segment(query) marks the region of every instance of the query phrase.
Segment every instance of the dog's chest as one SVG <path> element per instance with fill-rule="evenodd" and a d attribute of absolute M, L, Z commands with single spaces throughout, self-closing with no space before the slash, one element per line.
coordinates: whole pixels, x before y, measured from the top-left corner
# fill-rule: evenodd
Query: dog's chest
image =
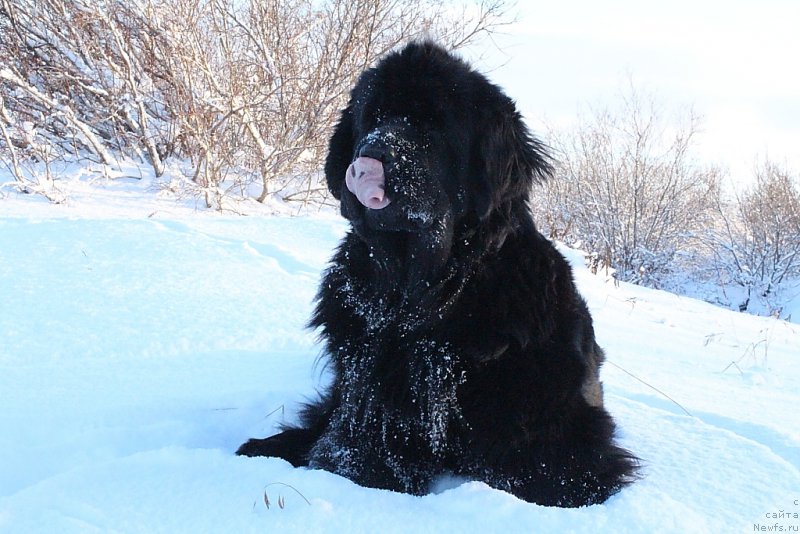
<path fill-rule="evenodd" d="M 344 284 L 341 296 L 345 305 L 359 321 L 354 320 L 350 338 L 344 343 L 331 348 L 339 369 L 342 400 L 338 415 L 341 424 L 355 431 L 365 424 L 375 424 L 417 434 L 434 454 L 439 453 L 447 441 L 446 436 L 453 426 L 461 423 L 462 419 L 457 390 L 466 377 L 461 360 L 450 341 L 432 338 L 427 317 L 422 316 L 423 311 L 388 298 L 368 297 L 353 284 Z"/>

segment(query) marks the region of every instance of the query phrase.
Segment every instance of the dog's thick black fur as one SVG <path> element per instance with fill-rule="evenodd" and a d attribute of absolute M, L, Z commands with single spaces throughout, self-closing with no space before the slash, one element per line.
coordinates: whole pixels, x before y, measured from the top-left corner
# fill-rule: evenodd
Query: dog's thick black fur
<path fill-rule="evenodd" d="M 311 325 L 320 329 L 333 381 L 317 401 L 304 406 L 299 423 L 269 438 L 248 440 L 237 454 L 281 457 L 295 465 L 326 469 L 366 486 L 424 495 L 440 474 L 482 481 L 536 504 L 570 507 L 601 503 L 635 478 L 637 459 L 613 442 L 614 422 L 604 407 L 598 373 L 604 354 L 595 341 L 591 316 L 576 289 L 568 263 L 536 229 L 529 210 L 528 195 L 533 183 L 545 179 L 551 170 L 543 146 L 529 134 L 512 100 L 468 65 L 432 43 L 414 43 L 388 56 L 361 76 L 331 138 L 325 169 L 328 186 L 352 228 L 340 245 L 322 281 Z M 384 191 L 391 203 L 382 209 L 369 209 L 344 184 L 352 161 L 364 155 L 380 161 L 385 175 Z"/>

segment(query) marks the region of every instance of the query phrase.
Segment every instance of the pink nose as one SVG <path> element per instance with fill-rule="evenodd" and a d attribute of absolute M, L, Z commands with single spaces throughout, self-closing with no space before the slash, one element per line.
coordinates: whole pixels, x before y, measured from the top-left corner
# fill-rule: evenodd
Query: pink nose
<path fill-rule="evenodd" d="M 372 158 L 362 156 L 353 161 L 347 170 L 346 175 L 346 184 L 348 188 L 358 199 L 365 207 L 376 210 L 385 208 L 390 202 L 384 191 L 385 184 L 383 166 L 379 160 Z"/>

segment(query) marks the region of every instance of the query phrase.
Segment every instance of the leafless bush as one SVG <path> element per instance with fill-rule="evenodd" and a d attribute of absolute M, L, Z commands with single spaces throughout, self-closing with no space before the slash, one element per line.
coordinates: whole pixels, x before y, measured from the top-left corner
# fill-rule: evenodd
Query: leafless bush
<path fill-rule="evenodd" d="M 698 129 L 698 118 L 690 112 L 672 123 L 665 119 L 652 98 L 644 98 L 632 85 L 622 99 L 622 107 L 617 111 L 602 109 L 593 111 L 590 116 L 581 118 L 572 130 L 552 133 L 549 140 L 556 153 L 556 176 L 534 199 L 534 209 L 543 228 L 553 236 L 579 246 L 596 258 L 597 263 L 614 268 L 619 279 L 658 287 L 662 276 L 672 268 L 677 255 L 686 248 L 690 237 L 703 225 L 709 215 L 708 196 L 717 194 L 716 174 L 696 165 L 691 156 L 692 143 Z"/>
<path fill-rule="evenodd" d="M 715 207 L 717 214 L 717 223 L 706 230 L 703 240 L 714 259 L 714 264 L 722 283 L 732 283 L 745 289 L 745 296 L 738 309 L 745 312 L 751 304 L 751 299 L 756 297 L 766 304 L 770 313 L 777 316 L 781 315 L 780 299 L 774 299 L 784 283 L 800 281 L 800 191 L 797 178 L 787 168 L 767 160 L 755 166 L 754 183 L 741 194 L 736 194 L 731 202 L 718 201 Z"/>
<path fill-rule="evenodd" d="M 149 108 L 155 96 L 138 52 L 137 31 L 142 27 L 140 14 L 121 1 L 57 0 L 2 0 L 0 11 L 0 92 L 6 99 L 8 126 L 17 134 L 12 137 L 24 151 L 28 145 L 19 131 L 28 124 L 34 126 L 39 140 L 52 146 L 59 155 L 85 156 L 89 152 L 105 165 L 115 163 L 114 153 L 145 148 L 157 175 L 164 171 L 149 128 Z"/>
<path fill-rule="evenodd" d="M 484 0 L 464 3 L 415 0 L 0 0 L 0 95 L 4 100 L 4 134 L 0 139 L 0 148 L 20 158 L 33 158 L 23 130 L 36 131 L 37 142 L 51 146 L 60 157 L 92 157 L 109 166 L 118 155 L 143 156 L 160 176 L 169 157 L 176 156 L 189 160 L 194 170 L 191 177 L 210 205 L 217 205 L 230 189 L 250 193 L 262 202 L 294 176 L 312 180 L 320 166 L 329 130 L 356 76 L 379 56 L 407 40 L 427 35 L 454 49 L 468 43 L 483 32 L 491 32 L 507 20 L 504 0 Z M 310 182 L 291 186 L 311 194 L 318 187 Z"/>

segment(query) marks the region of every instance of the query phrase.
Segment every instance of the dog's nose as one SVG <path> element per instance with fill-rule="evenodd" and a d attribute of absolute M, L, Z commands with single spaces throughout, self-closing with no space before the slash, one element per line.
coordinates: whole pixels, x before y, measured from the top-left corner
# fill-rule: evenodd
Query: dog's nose
<path fill-rule="evenodd" d="M 374 159 L 379 161 L 384 162 L 388 154 L 388 150 L 384 147 L 379 146 L 371 144 L 367 144 L 360 147 L 358 154 L 359 157 L 365 157 Z"/>

